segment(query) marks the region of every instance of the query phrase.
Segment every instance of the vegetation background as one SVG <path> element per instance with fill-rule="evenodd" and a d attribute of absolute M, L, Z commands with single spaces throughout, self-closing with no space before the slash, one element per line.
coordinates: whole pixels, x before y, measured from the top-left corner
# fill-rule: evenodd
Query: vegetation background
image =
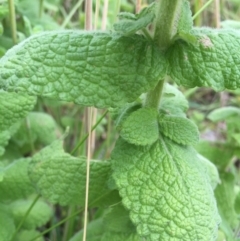
<path fill-rule="evenodd" d="M 227 236 L 229 240 L 235 240 L 239 235 L 240 223 L 238 218 L 233 233 L 228 221 L 235 218 L 235 210 L 239 211 L 240 207 L 234 207 L 235 199 L 240 199 L 239 194 L 236 198 L 234 193 L 238 193 L 240 181 L 240 163 L 239 159 L 240 153 L 240 124 L 239 119 L 240 91 L 228 91 L 217 93 L 207 88 L 181 89 L 189 101 L 190 107 L 187 115 L 198 125 L 202 140 L 197 149 L 217 165 L 220 170 L 223 162 L 227 181 L 225 187 L 215 193 L 220 203 L 220 212 L 227 213 L 226 222 L 222 225 L 218 240 L 223 241 Z M 44 147 L 63 135 L 67 129 L 68 134 L 65 139 L 65 150 L 77 156 L 86 156 L 86 135 L 88 130 L 89 114 L 87 109 L 72 103 L 58 102 L 43 98 L 39 98 L 33 111 L 23 120 L 19 129 L 10 139 L 5 148 L 5 152 L 0 158 L 0 169 L 17 159 L 30 157 Z M 84 29 L 86 16 L 84 0 L 41 0 L 37 1 L 29 0 L 0 0 L 0 56 L 4 55 L 7 50 L 31 35 L 48 30 L 73 29 Z M 44 212 L 45 217 L 36 226 L 37 230 L 31 233 L 21 232 L 14 238 L 19 241 L 41 240 L 62 241 L 68 241 L 75 233 L 83 228 L 83 208 L 78 206 L 63 207 L 58 205 L 51 205 L 51 211 L 44 207 L 39 207 L 38 213 Z M 216 0 L 212 1 L 202 0 L 190 0 L 193 13 L 201 12 L 194 21 L 195 26 L 207 26 L 216 28 L 225 27 L 240 29 L 240 0 Z M 134 13 L 154 1 L 148 0 L 137 1 L 133 0 L 93 0 L 93 9 L 92 28 L 96 30 L 111 30 L 113 25 L 118 19 L 118 12 L 123 11 Z M 106 110 L 94 110 L 92 122 L 96 129 L 92 132 L 93 140 L 91 144 L 92 159 L 108 159 L 113 148 L 117 135 L 111 116 Z M 19 218 L 19 224 L 24 217 L 30 205 L 17 200 L 12 205 L 16 207 L 16 213 Z M 93 220 L 102 215 L 105 210 L 89 209 L 89 221 Z M 228 114 L 224 116 L 212 111 L 222 107 L 230 107 L 234 107 L 234 115 L 229 114 L 233 109 L 226 108 Z M 10 191 L 0 185 L 0 196 Z M 36 194 L 29 198 L 35 201 Z M 206 3 L 210 4 L 202 10 L 201 9 Z M 19 208 L 24 206 L 23 210 L 17 210 Z M 74 218 L 68 219 L 71 215 Z M 21 230 L 22 224 L 18 228 Z M 25 223 L 25 227 L 29 225 Z"/>

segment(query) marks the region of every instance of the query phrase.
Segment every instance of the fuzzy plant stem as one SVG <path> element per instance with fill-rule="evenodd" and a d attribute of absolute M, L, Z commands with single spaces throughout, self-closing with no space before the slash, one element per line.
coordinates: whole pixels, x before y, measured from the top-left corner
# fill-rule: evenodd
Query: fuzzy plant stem
<path fill-rule="evenodd" d="M 162 0 L 157 3 L 156 21 L 155 24 L 154 41 L 159 47 L 163 51 L 167 50 L 173 41 L 173 37 L 177 34 L 177 28 L 181 13 L 181 8 L 184 0 Z M 147 93 L 145 104 L 145 107 L 158 108 L 164 87 L 165 80 L 163 79 L 158 82 L 155 88 Z"/>

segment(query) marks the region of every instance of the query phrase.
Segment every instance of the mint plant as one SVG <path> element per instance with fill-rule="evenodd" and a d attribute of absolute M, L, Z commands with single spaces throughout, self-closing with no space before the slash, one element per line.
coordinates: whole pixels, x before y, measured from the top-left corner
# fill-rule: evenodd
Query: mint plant
<path fill-rule="evenodd" d="M 0 109 L 0 141 L 2 153 L 8 140 L 21 133 L 18 122 L 33 108 L 36 96 L 46 97 L 63 101 L 70 101 L 83 106 L 94 106 L 98 108 L 110 108 L 120 135 L 109 160 L 100 161 L 96 160 L 91 161 L 89 206 L 102 208 L 107 206 L 111 208 L 87 226 L 89 233 L 96 232 L 97 236 L 89 236 L 88 240 L 147 240 L 151 241 L 160 240 L 203 241 L 216 240 L 221 220 L 214 195 L 214 190 L 220 181 L 216 167 L 194 149 L 199 139 L 198 129 L 186 115 L 188 104 L 183 95 L 173 86 L 166 83 L 169 78 L 178 85 L 186 87 L 205 86 L 218 90 L 239 88 L 239 68 L 240 60 L 238 52 L 239 32 L 232 30 L 218 30 L 193 27 L 191 11 L 188 0 L 161 0 L 151 5 L 137 15 L 122 13 L 120 21 L 114 25 L 115 32 L 61 30 L 46 32 L 31 37 L 10 49 L 0 60 L 0 98 L 2 98 Z M 48 145 L 30 158 L 16 161 L 12 166 L 5 166 L 0 169 L 0 193 L 7 193 L 0 198 L 0 226 L 4 227 L 0 237 L 8 241 L 17 239 L 17 234 L 27 237 L 26 231 L 30 230 L 29 239 L 34 240 L 35 228 L 49 220 L 52 212 L 43 200 L 42 215 L 33 209 L 29 215 L 23 216 L 29 206 L 29 200 L 19 208 L 17 199 L 26 197 L 35 191 L 52 204 L 84 206 L 86 163 L 85 157 L 75 157 L 63 150 L 63 139 L 45 138 L 42 132 L 37 131 L 30 139 Z M 11 169 L 16 168 L 20 166 L 18 178 L 24 182 L 19 186 L 11 182 Z M 81 230 L 70 241 L 81 240 Z M 28 119 L 36 126 L 33 114 L 29 114 Z M 47 130 L 54 130 L 54 123 L 50 121 Z M 148 29 L 149 23 L 154 30 L 152 34 Z M 38 217 L 35 223 L 28 220 L 35 220 L 31 215 Z M 17 226 L 20 220 L 24 220 L 23 225 Z M 6 217 L 8 223 L 1 217 Z M 12 193 L 6 192 L 11 188 Z M 6 123 L 6 119 L 13 120 Z"/>

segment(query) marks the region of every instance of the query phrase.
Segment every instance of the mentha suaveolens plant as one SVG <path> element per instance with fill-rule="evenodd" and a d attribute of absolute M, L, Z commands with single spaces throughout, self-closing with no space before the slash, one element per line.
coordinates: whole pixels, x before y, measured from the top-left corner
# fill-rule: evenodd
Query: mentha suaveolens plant
<path fill-rule="evenodd" d="M 100 207 L 115 203 L 122 203 L 118 205 L 113 205 L 110 211 L 102 218 L 96 220 L 88 226 L 89 230 L 99 230 L 99 240 L 192 241 L 214 241 L 217 237 L 218 227 L 221 221 L 217 208 L 213 190 L 218 182 L 217 170 L 212 164 L 198 154 L 193 146 L 198 142 L 199 136 L 197 127 L 186 117 L 187 103 L 183 95 L 174 87 L 165 82 L 169 78 L 183 87 L 208 86 L 216 90 L 233 89 L 240 87 L 240 33 L 232 30 L 201 28 L 193 28 L 190 8 L 188 0 L 160 0 L 135 15 L 127 13 L 120 14 L 120 21 L 114 25 L 115 31 L 106 32 L 96 31 L 60 31 L 46 32 L 30 37 L 8 51 L 0 61 L 0 87 L 9 92 L 17 91 L 18 95 L 27 94 L 74 102 L 81 105 L 102 108 L 111 108 L 120 136 L 112 153 L 110 161 L 91 161 L 89 207 Z M 43 197 L 51 202 L 66 205 L 83 203 L 85 164 L 84 160 L 70 155 L 62 150 L 61 141 L 57 141 L 42 150 L 33 157 L 29 165 L 29 177 Z M 150 23 L 154 30 L 153 34 L 148 33 L 147 27 Z M 78 240 L 81 232 L 70 241 Z M 58 180 L 52 184 L 53 176 Z M 59 178 L 59 173 L 63 173 L 62 178 Z"/>

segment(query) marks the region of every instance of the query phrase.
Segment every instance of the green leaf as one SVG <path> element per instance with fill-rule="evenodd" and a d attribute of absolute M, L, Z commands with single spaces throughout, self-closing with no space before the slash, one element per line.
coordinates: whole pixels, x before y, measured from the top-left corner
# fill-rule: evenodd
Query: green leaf
<path fill-rule="evenodd" d="M 238 194 L 236 196 L 234 207 L 235 208 L 235 212 L 238 214 L 240 214 L 240 192 L 238 192 Z"/>
<path fill-rule="evenodd" d="M 142 11 L 138 14 L 120 13 L 119 16 L 120 20 L 119 22 L 114 24 L 113 26 L 115 31 L 119 32 L 126 35 L 130 35 L 136 32 L 141 29 L 146 27 L 154 20 L 155 16 L 155 9 L 156 5 L 157 4 L 153 3 L 152 4 L 145 8 L 141 10 Z"/>
<path fill-rule="evenodd" d="M 219 171 L 220 170 L 225 170 L 226 168 L 229 164 L 234 154 L 234 148 L 223 143 L 218 143 L 206 141 L 200 141 L 195 147 L 198 152 L 215 164 Z"/>
<path fill-rule="evenodd" d="M 34 206 L 29 214 L 26 218 L 22 226 L 22 228 L 29 229 L 34 229 L 38 227 L 40 227 L 49 221 L 51 217 L 53 212 L 49 205 L 45 202 L 40 200 Z M 10 208 L 13 214 L 14 220 L 15 220 L 15 224 L 18 225 L 22 220 L 33 201 L 34 200 L 18 200 L 10 204 Z"/>
<path fill-rule="evenodd" d="M 233 174 L 229 173 L 220 173 L 221 184 L 219 184 L 215 190 L 215 196 L 217 200 L 217 202 L 219 213 L 221 217 L 223 225 L 226 223 L 227 224 L 233 229 L 237 227 L 238 223 L 238 218 L 234 208 L 235 200 L 234 186 L 235 182 Z"/>
<path fill-rule="evenodd" d="M 121 137 L 131 144 L 142 145 L 148 145 L 154 143 L 158 138 L 158 124 L 157 117 L 158 113 L 157 110 L 150 108 L 141 108 L 134 112 L 130 114 L 130 115 L 123 123 L 122 128 L 120 133 Z"/>
<path fill-rule="evenodd" d="M 184 0 L 184 1 L 182 4 L 182 9 L 180 18 L 178 24 L 178 34 L 177 38 L 180 38 L 184 40 L 189 43 L 193 43 L 193 45 L 196 41 L 196 38 L 192 33 L 193 22 L 192 17 L 192 13 L 189 1 L 188 0 Z"/>
<path fill-rule="evenodd" d="M 175 87 L 166 83 L 164 89 L 163 96 L 160 103 L 160 112 L 170 114 L 179 116 L 184 117 L 187 115 L 185 113 L 189 107 L 187 99 L 185 97 L 181 91 L 180 91 Z"/>
<path fill-rule="evenodd" d="M 164 115 L 160 115 L 159 118 L 159 131 L 161 132 L 167 137 L 177 143 L 185 145 L 194 145 L 198 143 L 199 139 L 199 134 L 197 126 L 190 120 L 186 118 L 175 116 Z"/>
<path fill-rule="evenodd" d="M 101 240 L 102 234 L 103 236 L 104 230 L 103 219 L 101 218 L 94 220 L 89 223 L 87 227 L 87 241 L 97 241 Z M 81 241 L 83 236 L 83 230 L 81 230 L 75 234 L 69 241 Z"/>
<path fill-rule="evenodd" d="M 72 101 L 78 104 L 89 106 L 93 105 L 100 108 L 119 106 L 127 102 L 132 102 L 142 93 L 154 88 L 160 78 L 162 78 L 166 75 L 167 62 L 161 51 L 151 43 L 146 41 L 142 36 L 136 35 L 129 37 L 125 37 L 121 35 L 105 32 L 63 31 L 57 32 L 51 31 L 39 35 L 35 35 L 9 50 L 6 54 L 0 61 L 0 86 L 2 86 L 10 91 L 15 90 L 32 94 L 44 96 L 66 101 Z"/>
<path fill-rule="evenodd" d="M 235 116 L 239 116 L 240 114 L 240 109 L 236 107 L 230 106 L 226 107 L 224 107 L 218 108 L 209 113 L 208 118 L 209 119 L 214 122 L 216 122 L 220 121 L 225 120 L 230 117 Z"/>
<path fill-rule="evenodd" d="M 118 140 L 115 148 L 112 154 L 112 164 L 114 172 L 113 174 L 125 207 L 130 210 L 130 218 L 137 227 L 137 231 L 139 235 L 149 241 L 158 240 L 164 241 L 175 240 L 194 241 L 192 240 L 204 241 L 215 240 L 220 220 L 218 214 L 212 188 L 200 164 L 195 151 L 190 147 L 182 146 L 172 142 L 166 138 L 160 137 L 160 139 L 151 146 L 141 147 L 129 144 L 122 139 Z"/>
<path fill-rule="evenodd" d="M 208 160 L 208 159 L 203 156 L 199 154 L 197 156 L 203 167 L 206 171 L 206 173 L 210 181 L 212 188 L 215 189 L 218 184 L 221 183 L 218 171 L 215 165 Z"/>
<path fill-rule="evenodd" d="M 34 238 L 40 234 L 41 233 L 35 230 L 21 230 L 23 231 L 19 232 L 17 236 L 15 241 L 26 241 L 30 240 Z M 33 240 L 36 241 L 44 241 L 44 238 L 43 237 L 39 237 L 39 238 Z"/>
<path fill-rule="evenodd" d="M 111 240 L 118 241 L 141 241 L 141 240 L 138 235 L 134 234 L 128 234 L 112 232 L 107 232 L 103 234 L 101 241 L 113 241 Z"/>
<path fill-rule="evenodd" d="M 13 125 L 8 128 L 9 129 L 1 132 L 0 130 L 0 156 L 2 156 L 3 155 L 5 151 L 4 147 L 8 144 L 8 142 L 12 136 L 13 136 L 20 126 L 20 123 L 17 123 Z"/>
<path fill-rule="evenodd" d="M 0 201 L 15 200 L 13 199 L 24 198 L 28 196 L 28 195 L 33 193 L 35 189 L 34 188 L 28 176 L 28 164 L 29 166 L 30 159 L 23 158 L 15 161 L 11 164 L 2 169 L 3 173 L 3 180 L 0 184 Z"/>
<path fill-rule="evenodd" d="M 34 238 L 40 234 L 41 233 L 35 230 L 21 230 L 23 231 L 19 232 L 15 240 L 16 241 L 25 241 L 30 240 Z M 39 238 L 33 240 L 36 241 L 44 241 L 43 237 L 39 237 Z"/>
<path fill-rule="evenodd" d="M 85 193 L 86 171 L 86 158 L 78 158 L 74 157 L 69 154 L 64 152 L 61 141 L 55 141 L 49 146 L 43 149 L 33 157 L 29 167 L 29 172 L 30 178 L 39 190 L 42 196 L 53 203 L 58 203 L 61 205 L 66 205 L 75 204 L 84 206 L 85 202 Z M 104 198 L 110 191 L 107 186 L 107 182 L 111 173 L 110 161 L 100 161 L 92 160 L 90 163 L 90 177 L 89 200 L 89 206 L 107 205 L 106 201 Z M 99 200 L 95 202 L 98 198 Z"/>
<path fill-rule="evenodd" d="M 7 129 L 14 124 L 26 116 L 30 110 L 32 110 L 35 104 L 36 100 L 36 98 L 25 94 L 13 93 L 9 93 L 2 90 L 0 90 L 0 132 Z"/>
<path fill-rule="evenodd" d="M 116 205 L 118 206 L 114 206 L 104 215 L 103 222 L 105 230 L 105 231 L 114 233 L 114 232 L 118 233 L 129 234 L 136 233 L 136 229 L 129 217 L 129 211 L 128 211 L 121 205 Z"/>
<path fill-rule="evenodd" d="M 12 219 L 11 215 L 5 207 L 6 206 L 4 206 L 0 204 L 0 238 L 1 241 L 10 241 L 14 232 L 15 232 L 15 227 L 13 217 Z"/>
<path fill-rule="evenodd" d="M 189 44 L 180 40 L 175 42 L 175 44 L 168 50 L 169 68 L 168 75 L 179 85 L 187 87 L 204 86 L 208 86 L 218 91 L 226 89 L 235 89 L 240 87 L 240 68 L 239 70 L 240 60 L 238 50 L 240 43 L 240 33 L 236 31 L 220 29 L 216 30 L 210 29 L 195 29 L 193 33 L 197 39 L 197 44 Z"/>
<path fill-rule="evenodd" d="M 27 119 L 23 121 L 21 126 L 17 133 L 13 136 L 13 142 L 15 143 L 21 148 L 25 147 L 25 148 L 30 150 L 31 148 L 32 143 L 38 144 L 49 145 L 59 137 L 61 136 L 61 132 L 55 120 L 49 115 L 45 113 L 37 112 L 30 112 L 26 118 Z M 31 138 L 29 138 L 29 133 L 31 133 Z"/>

